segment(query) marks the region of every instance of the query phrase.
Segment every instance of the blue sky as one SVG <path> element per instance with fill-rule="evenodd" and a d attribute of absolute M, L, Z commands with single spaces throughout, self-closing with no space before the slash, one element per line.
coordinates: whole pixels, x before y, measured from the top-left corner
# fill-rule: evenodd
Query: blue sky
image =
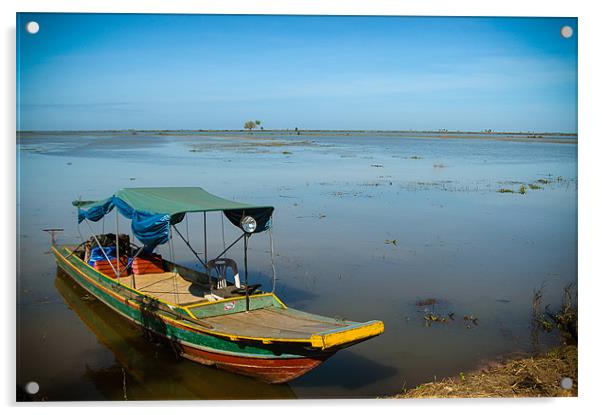
<path fill-rule="evenodd" d="M 247 119 L 260 119 L 265 128 L 351 129 L 485 130 L 577 132 L 577 19 L 568 18 L 471 18 L 153 15 L 36 14 L 24 13 L 17 15 L 18 128 L 22 130 L 133 129 L 240 129 Z M 32 19 L 40 23 L 40 31 L 32 36 L 25 31 L 25 24 Z M 575 35 L 567 40 L 560 35 L 561 26 L 572 25 Z"/>

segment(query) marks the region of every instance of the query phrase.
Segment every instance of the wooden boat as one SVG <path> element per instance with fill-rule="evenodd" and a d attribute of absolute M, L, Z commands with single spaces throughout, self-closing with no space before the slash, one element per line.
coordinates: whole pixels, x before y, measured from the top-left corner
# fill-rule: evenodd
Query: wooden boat
<path fill-rule="evenodd" d="M 220 198 L 198 188 L 135 188 L 121 190 L 102 201 L 76 201 L 79 222 L 99 221 L 115 208 L 117 235 L 94 235 L 77 246 L 56 244 L 53 237 L 52 249 L 59 267 L 81 286 L 117 313 L 139 325 L 145 330 L 166 338 L 181 356 L 200 363 L 217 367 L 272 383 L 288 382 L 316 367 L 339 350 L 378 335 L 385 331 L 382 321 L 358 322 L 325 317 L 289 308 L 272 292 L 261 291 L 258 284 L 248 285 L 247 250 L 251 236 L 266 231 L 270 233 L 273 207 L 248 205 Z M 229 221 L 242 230 L 242 235 L 213 260 L 208 260 L 205 241 L 204 261 L 176 227 L 188 213 L 202 212 L 204 217 L 204 234 L 206 242 L 206 214 L 214 211 L 222 212 Z M 179 235 L 205 269 L 203 273 L 162 258 L 151 257 L 150 252 L 159 244 L 168 243 L 173 253 L 173 235 Z M 236 262 L 223 256 L 242 239 L 244 249 L 244 283 L 240 282 Z M 131 220 L 132 235 L 142 243 L 141 247 L 129 242 L 127 235 L 118 234 L 118 213 Z M 134 273 L 132 263 L 145 257 L 155 264 L 150 273 Z M 104 259 L 91 263 L 90 257 L 91 249 L 102 252 Z M 111 241 L 114 245 L 115 259 L 109 254 Z"/>

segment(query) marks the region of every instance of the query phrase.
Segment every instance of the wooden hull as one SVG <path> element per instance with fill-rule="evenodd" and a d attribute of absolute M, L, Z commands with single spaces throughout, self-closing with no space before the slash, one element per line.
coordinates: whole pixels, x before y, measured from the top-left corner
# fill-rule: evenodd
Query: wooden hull
<path fill-rule="evenodd" d="M 204 351 L 193 347 L 182 346 L 181 355 L 186 358 L 199 363 L 207 365 L 214 365 L 225 370 L 247 376 L 253 377 L 268 383 L 284 383 L 292 380 L 306 373 L 319 365 L 335 353 L 330 353 L 317 356 L 293 358 L 262 358 L 240 357 Z"/>
<path fill-rule="evenodd" d="M 62 248 L 52 247 L 53 251 L 59 266 L 77 283 L 117 313 L 140 326 L 144 329 L 167 340 L 180 355 L 193 361 L 207 365 L 213 365 L 226 370 L 255 378 L 268 383 L 282 383 L 297 378 L 320 364 L 335 353 L 337 349 L 326 351 L 312 348 L 303 343 L 277 344 L 266 344 L 254 341 L 233 340 L 211 334 L 187 320 L 180 320 L 148 306 L 143 298 L 134 298 L 127 287 L 117 286 L 114 280 L 98 272 L 73 255 L 69 257 L 69 250 Z"/>

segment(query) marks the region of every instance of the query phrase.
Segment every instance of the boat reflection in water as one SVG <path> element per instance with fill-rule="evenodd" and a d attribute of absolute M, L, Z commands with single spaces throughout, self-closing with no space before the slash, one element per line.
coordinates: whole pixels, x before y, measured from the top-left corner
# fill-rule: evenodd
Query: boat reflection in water
<path fill-rule="evenodd" d="M 109 349 L 115 357 L 114 363 L 101 369 L 86 368 L 85 375 L 107 399 L 116 400 L 218 399 L 284 399 L 297 398 L 291 388 L 285 384 L 272 385 L 250 378 L 241 376 L 211 367 L 207 367 L 178 357 L 168 344 L 162 343 L 160 339 L 141 335 L 141 328 L 115 313 L 100 301 L 94 298 L 76 283 L 61 269 L 57 268 L 55 286 L 67 305 L 95 335 L 98 341 Z"/>

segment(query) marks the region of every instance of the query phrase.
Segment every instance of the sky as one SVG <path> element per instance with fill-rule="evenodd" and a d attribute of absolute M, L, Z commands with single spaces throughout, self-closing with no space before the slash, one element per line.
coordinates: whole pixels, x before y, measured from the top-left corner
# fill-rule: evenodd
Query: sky
<path fill-rule="evenodd" d="M 260 120 L 265 129 L 324 129 L 427 130 L 577 132 L 577 18 L 348 17 L 326 16 L 153 15 L 121 14 L 17 14 L 17 129 L 24 130 L 186 129 L 242 129 L 246 120 Z M 40 32 L 31 35 L 24 29 L 29 21 L 39 22 Z M 560 28 L 567 25 L 574 29 L 572 38 L 561 37 Z"/>

